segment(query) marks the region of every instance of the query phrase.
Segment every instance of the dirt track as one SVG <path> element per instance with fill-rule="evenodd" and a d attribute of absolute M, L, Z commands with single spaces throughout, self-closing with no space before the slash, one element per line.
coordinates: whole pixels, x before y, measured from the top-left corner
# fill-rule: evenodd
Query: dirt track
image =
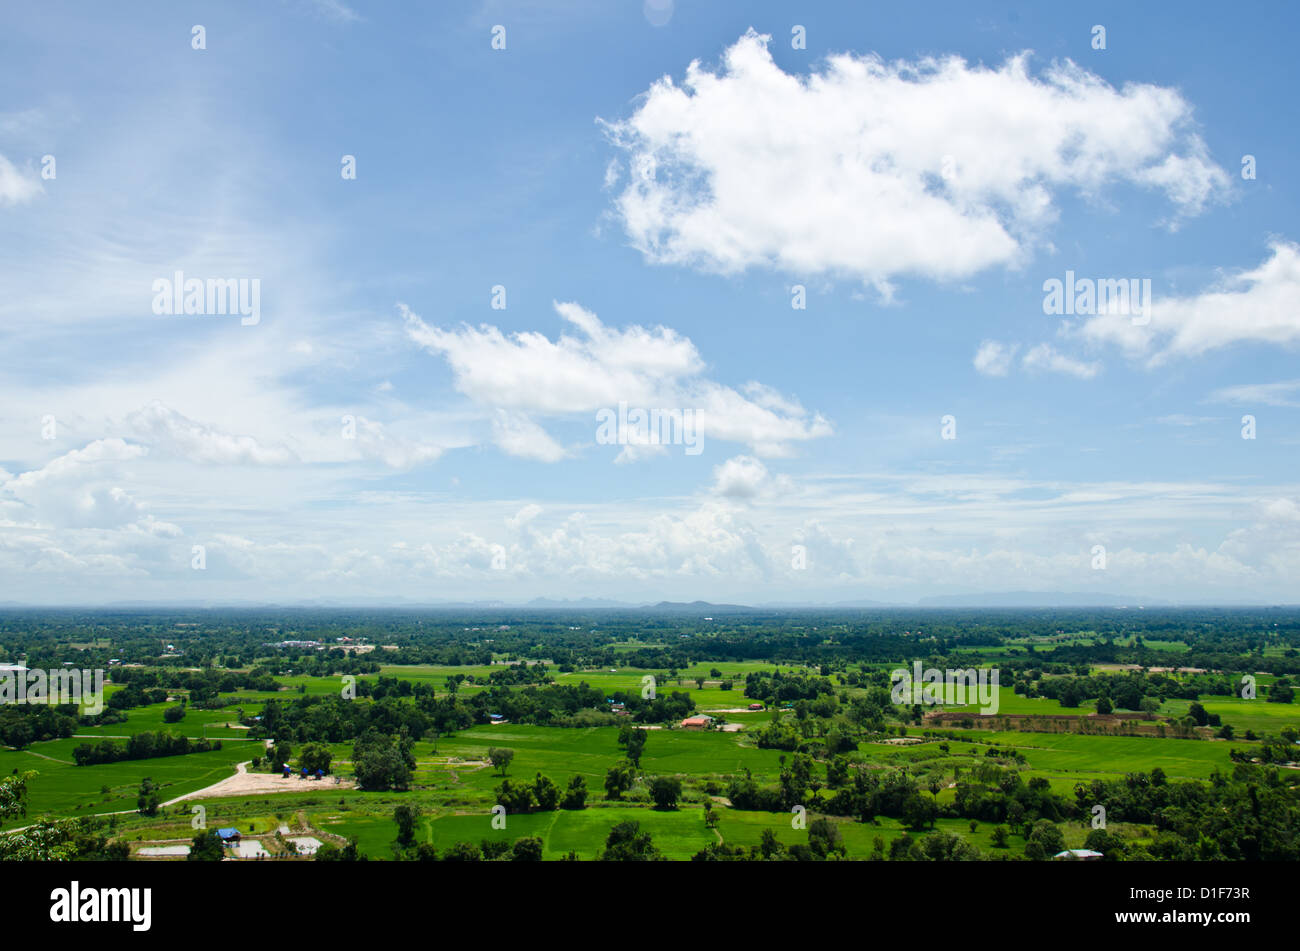
<path fill-rule="evenodd" d="M 333 777 L 327 777 L 321 780 L 302 779 L 296 775 L 285 776 L 277 774 L 247 772 L 250 761 L 237 764 L 237 773 L 210 786 L 167 801 L 164 805 L 171 805 L 185 800 L 240 796 L 321 789 L 348 789 L 356 787 L 354 781 L 346 780 L 335 783 Z"/>

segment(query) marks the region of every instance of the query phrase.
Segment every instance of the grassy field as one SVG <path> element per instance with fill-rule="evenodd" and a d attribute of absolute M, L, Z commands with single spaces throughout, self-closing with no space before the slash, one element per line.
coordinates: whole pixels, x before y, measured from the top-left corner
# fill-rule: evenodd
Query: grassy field
<path fill-rule="evenodd" d="M 728 781 L 748 769 L 760 784 L 776 784 L 786 753 L 756 747 L 753 734 L 777 713 L 720 713 L 748 728 L 740 733 L 650 729 L 640 767 L 646 774 L 681 776 L 686 789 L 680 809 L 663 811 L 651 808 L 640 785 L 621 802 L 605 802 L 603 783 L 606 771 L 623 760 L 616 727 L 564 728 L 510 724 L 476 726 L 436 741 L 418 741 L 413 789 L 403 793 L 367 793 L 323 784 L 267 795 L 202 800 L 211 825 L 232 825 L 262 832 L 287 819 L 342 838 L 355 836 L 362 851 L 376 858 L 391 858 L 394 807 L 402 801 L 418 805 L 423 815 L 417 836 L 443 850 L 455 842 L 539 836 L 546 858 L 595 857 L 612 825 L 635 818 L 668 858 L 688 858 L 713 841 L 755 845 L 766 828 L 787 844 L 806 841 L 806 832 L 791 827 L 789 815 L 745 812 L 719 806 L 717 829 L 706 828 L 702 804 L 707 795 L 725 792 Z M 287 690 L 276 693 L 241 692 L 221 711 L 192 710 L 177 724 L 162 721 L 169 702 L 130 710 L 126 723 L 80 729 L 78 737 L 32 744 L 26 751 L 0 750 L 0 774 L 33 769 L 27 818 L 7 823 L 11 828 L 39 817 L 121 813 L 115 820 L 134 842 L 189 837 L 190 801 L 150 819 L 134 814 L 138 784 L 147 775 L 160 784 L 163 801 L 202 789 L 235 773 L 235 764 L 261 752 L 261 744 L 237 726 L 240 712 L 253 715 L 270 696 L 289 701 L 302 694 L 325 696 L 341 689 L 339 678 L 286 677 Z M 1003 754 L 1014 749 L 1024 757 L 1023 778 L 1042 777 L 1062 796 L 1072 797 L 1074 785 L 1162 767 L 1171 779 L 1206 779 L 1215 769 L 1230 772 L 1229 749 L 1249 746 L 1239 739 L 1246 729 L 1275 734 L 1284 726 L 1300 724 L 1300 706 L 1214 697 L 1200 702 L 1238 730 L 1238 741 L 951 729 L 954 740 L 931 739 L 910 746 L 865 741 L 849 759 L 865 768 L 925 771 L 973 766 L 994 744 Z M 515 755 L 505 774 L 516 783 L 543 773 L 563 789 L 575 774 L 586 778 L 589 809 L 509 816 L 505 831 L 492 828 L 490 811 L 502 776 L 485 762 L 489 747 L 509 747 Z M 85 767 L 72 766 L 72 748 L 95 738 L 130 736 L 148 729 L 223 740 L 222 751 Z M 774 666 L 756 663 L 699 664 L 681 673 L 683 684 L 658 682 L 660 693 L 682 690 L 705 711 L 745 707 L 744 674 Z M 878 838 L 887 846 L 906 831 L 898 820 L 882 818 L 869 824 L 837 819 L 850 856 L 867 857 Z M 587 683 L 606 691 L 640 691 L 645 670 L 604 668 L 557 675 L 558 683 Z M 430 684 L 443 695 L 448 675 L 469 674 L 482 679 L 501 667 L 387 667 L 381 674 Z M 1093 704 L 1064 709 L 1055 700 L 1026 698 L 1000 687 L 999 714 L 1086 714 Z M 936 828 L 963 836 L 985 851 L 994 851 L 991 826 L 944 818 Z M 350 743 L 334 746 L 336 773 L 350 777 Z M 1073 826 L 1064 829 L 1069 845 L 1081 845 L 1087 829 Z M 1160 713 L 1182 717 L 1187 701 L 1168 701 Z M 943 788 L 937 801 L 951 802 L 956 790 Z M 734 689 L 724 692 L 716 681 L 730 677 Z M 464 684 L 466 695 L 484 689 L 478 684 Z M 1012 835 L 1011 851 L 1023 850 L 1023 843 Z M 930 728 L 909 728 L 913 738 Z M 700 690 L 693 678 L 711 681 Z"/>

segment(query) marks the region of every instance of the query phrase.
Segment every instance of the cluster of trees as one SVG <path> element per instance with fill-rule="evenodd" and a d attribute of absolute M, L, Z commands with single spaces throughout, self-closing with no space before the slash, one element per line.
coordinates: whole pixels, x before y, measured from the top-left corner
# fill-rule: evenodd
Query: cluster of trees
<path fill-rule="evenodd" d="M 136 760 L 206 752 L 223 748 L 220 740 L 194 739 L 165 732 L 142 732 L 129 737 L 123 742 L 109 740 L 96 743 L 82 743 L 73 749 L 73 760 L 78 767 L 129 760 Z"/>
<path fill-rule="evenodd" d="M 1048 672 L 1058 672 L 1063 675 L 1044 677 L 1044 667 L 1036 666 L 1021 671 L 1012 684 L 1015 693 L 1030 697 L 1045 697 L 1058 700 L 1063 707 L 1077 707 L 1085 700 L 1098 699 L 1098 712 L 1110 712 L 1114 709 L 1155 712 L 1164 701 L 1170 699 L 1198 700 L 1203 696 L 1233 696 L 1241 690 L 1240 678 L 1221 674 L 1194 674 L 1178 677 L 1157 673 L 1130 672 L 1123 674 L 1088 675 L 1088 664 L 1081 664 L 1077 669 L 1069 665 L 1047 665 Z M 1102 700 L 1107 709 L 1102 710 Z"/>
<path fill-rule="evenodd" d="M 69 737 L 74 733 L 78 724 L 78 707 L 74 704 L 55 705 L 41 704 L 2 704 L 0 708 L 0 743 L 18 749 L 23 749 L 32 742 Z"/>
<path fill-rule="evenodd" d="M 1292 777 L 1274 767 L 1239 763 L 1228 776 L 1216 770 L 1208 781 L 1169 782 L 1161 769 L 1127 775 L 1124 779 L 1080 784 L 1075 790 L 1080 814 L 1097 804 L 1104 806 L 1108 823 L 1119 821 L 1149 824 L 1157 830 L 1150 845 L 1141 845 L 1098 828 L 1089 834 L 1089 846 L 1111 857 L 1129 860 L 1212 861 L 1295 861 L 1300 859 L 1300 803 L 1291 785 Z"/>
<path fill-rule="evenodd" d="M 767 704 L 777 704 L 802 700 L 815 700 L 826 695 L 834 694 L 834 687 L 827 676 L 813 676 L 795 672 L 767 671 L 756 671 L 746 675 L 744 695 L 749 698 L 761 701 Z"/>
<path fill-rule="evenodd" d="M 404 790 L 409 788 L 415 767 L 414 742 L 406 731 L 393 735 L 371 729 L 357 739 L 353 746 L 352 761 L 354 774 L 360 788 L 364 790 Z"/>
<path fill-rule="evenodd" d="M 526 813 L 536 811 L 551 811 L 558 808 L 576 810 L 585 808 L 588 791 L 584 776 L 574 775 L 563 791 L 549 778 L 539 772 L 531 783 L 513 783 L 507 777 L 496 789 L 496 802 L 505 808 L 508 814 Z"/>
<path fill-rule="evenodd" d="M 210 669 L 197 671 L 169 669 L 164 667 L 125 667 L 117 666 L 112 669 L 112 683 L 152 691 L 161 688 L 165 693 L 185 692 L 193 703 L 216 699 L 219 693 L 232 693 L 241 689 L 256 691 L 277 691 L 280 686 L 266 667 L 254 667 L 248 671 Z M 232 667 L 237 664 L 238 658 L 228 658 Z"/>
<path fill-rule="evenodd" d="M 1239 763 L 1249 763 L 1255 761 L 1265 764 L 1283 765 L 1293 763 L 1300 759 L 1300 748 L 1297 744 L 1298 735 L 1296 729 L 1288 727 L 1281 731 L 1281 736 L 1266 736 L 1261 739 L 1259 746 L 1253 749 L 1242 750 L 1232 749 L 1229 754 L 1231 761 Z"/>

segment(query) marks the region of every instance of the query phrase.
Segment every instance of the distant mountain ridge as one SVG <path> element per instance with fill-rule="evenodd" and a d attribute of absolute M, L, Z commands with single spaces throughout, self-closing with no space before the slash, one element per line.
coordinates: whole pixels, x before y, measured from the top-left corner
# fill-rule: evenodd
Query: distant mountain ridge
<path fill-rule="evenodd" d="M 747 613 L 771 611 L 905 609 L 1084 608 L 1253 607 L 1291 607 L 1296 603 L 1264 601 L 1174 601 L 1150 596 L 1099 592 L 1059 592 L 1009 591 L 978 594 L 951 594 L 927 596 L 911 602 L 858 599 L 823 602 L 769 601 L 747 604 L 699 600 L 689 601 L 630 602 L 603 598 L 557 599 L 538 597 L 527 601 L 493 600 L 469 601 L 375 597 L 268 601 L 208 599 L 201 601 L 132 600 L 98 603 L 32 604 L 12 600 L 0 601 L 0 610 L 44 609 L 155 610 L 213 610 L 340 609 L 449 610 L 461 611 L 510 610 L 566 611 L 613 610 L 682 614 Z"/>

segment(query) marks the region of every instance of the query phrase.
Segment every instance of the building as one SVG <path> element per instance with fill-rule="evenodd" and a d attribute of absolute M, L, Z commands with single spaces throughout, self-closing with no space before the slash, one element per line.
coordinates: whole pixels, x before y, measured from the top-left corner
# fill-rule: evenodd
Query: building
<path fill-rule="evenodd" d="M 237 845 L 241 842 L 241 835 L 238 829 L 234 827 L 219 828 L 216 833 L 221 840 L 223 845 L 228 845 L 232 844 Z"/>
<path fill-rule="evenodd" d="M 764 710 L 764 705 L 761 703 L 752 703 L 747 707 L 751 711 L 760 711 Z"/>
<path fill-rule="evenodd" d="M 715 719 L 707 715 L 696 715 L 682 720 L 680 725 L 683 729 L 690 730 L 706 730 Z"/>
<path fill-rule="evenodd" d="M 1053 855 L 1054 860 L 1071 861 L 1098 861 L 1104 858 L 1103 853 L 1087 849 L 1068 849 Z"/>

